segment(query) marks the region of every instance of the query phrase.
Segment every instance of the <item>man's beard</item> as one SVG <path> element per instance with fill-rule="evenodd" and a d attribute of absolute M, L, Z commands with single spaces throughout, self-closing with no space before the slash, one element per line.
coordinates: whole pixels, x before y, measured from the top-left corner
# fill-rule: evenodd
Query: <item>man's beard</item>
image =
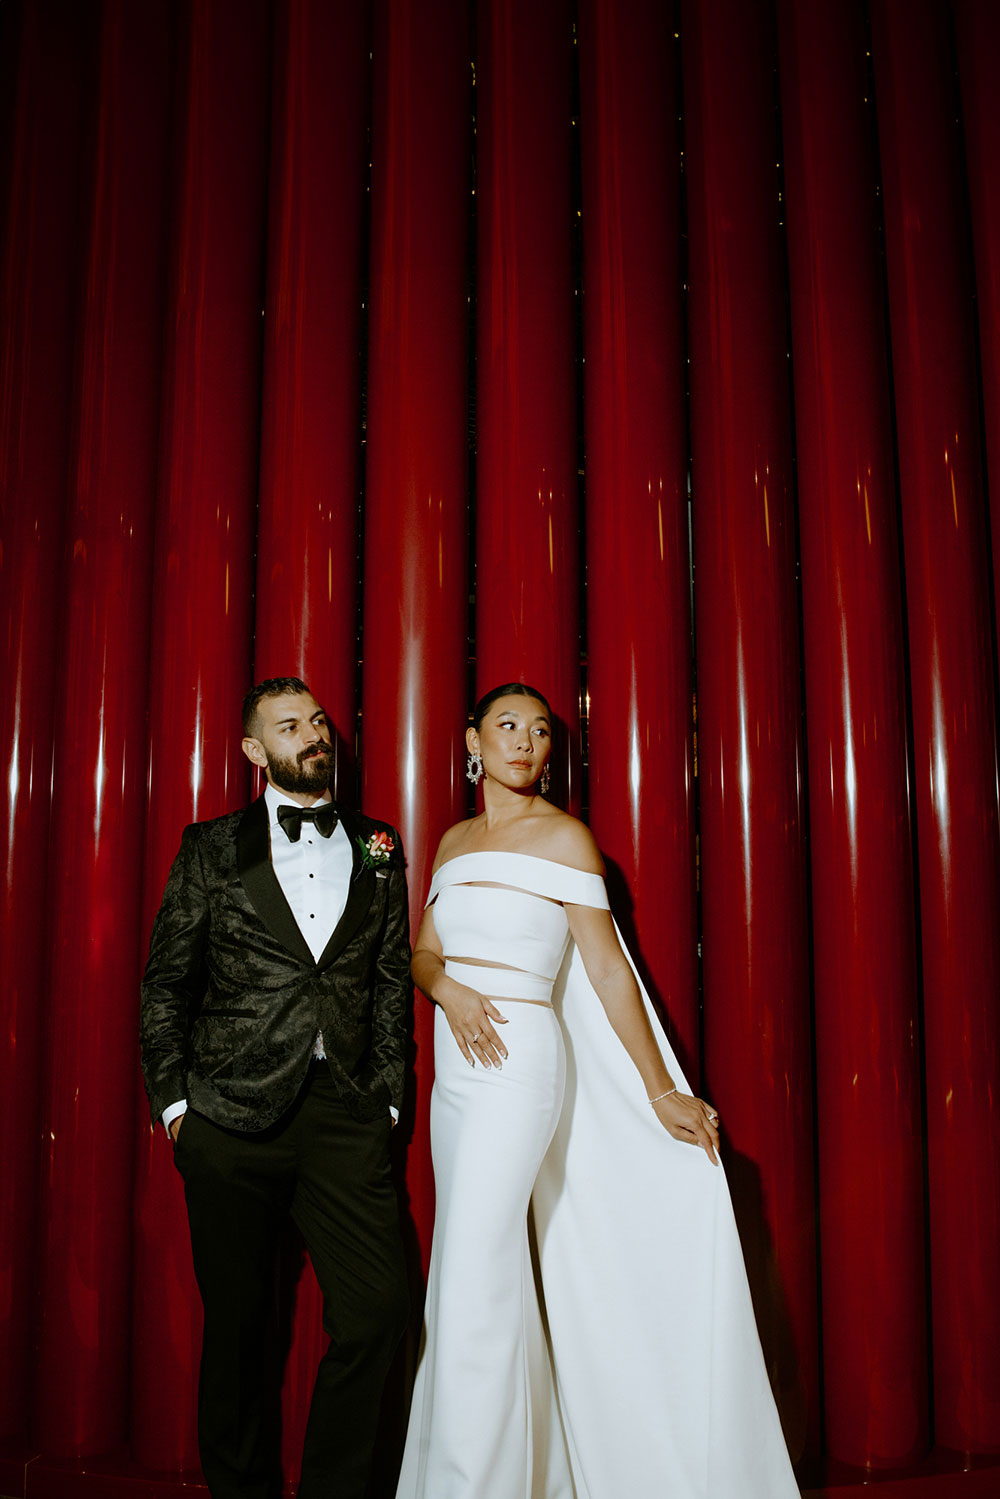
<path fill-rule="evenodd" d="M 307 794 L 318 795 L 328 789 L 334 768 L 334 754 L 331 746 L 320 745 L 321 753 L 315 753 L 315 749 L 303 752 L 295 758 L 286 758 L 273 754 L 267 754 L 267 770 L 272 781 L 279 789 L 289 794 Z"/>

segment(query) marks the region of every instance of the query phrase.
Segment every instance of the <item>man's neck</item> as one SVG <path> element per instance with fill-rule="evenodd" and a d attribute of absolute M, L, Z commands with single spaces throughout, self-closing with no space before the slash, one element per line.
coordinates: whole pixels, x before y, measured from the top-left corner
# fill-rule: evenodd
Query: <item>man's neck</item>
<path fill-rule="evenodd" d="M 310 808 L 333 800 L 329 788 L 311 792 L 299 792 L 286 790 L 267 777 L 268 785 L 278 796 L 292 801 L 305 808 Z"/>

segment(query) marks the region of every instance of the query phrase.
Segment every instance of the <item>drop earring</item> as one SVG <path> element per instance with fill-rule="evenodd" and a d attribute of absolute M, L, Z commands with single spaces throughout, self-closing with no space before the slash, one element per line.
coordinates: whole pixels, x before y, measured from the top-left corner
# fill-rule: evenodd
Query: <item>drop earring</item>
<path fill-rule="evenodd" d="M 549 789 L 551 778 L 549 765 L 545 764 L 539 782 L 539 788 L 540 792 L 543 796 L 547 794 Z"/>
<path fill-rule="evenodd" d="M 467 763 L 467 779 L 474 785 L 478 785 L 483 773 L 483 767 L 481 755 L 477 752 L 468 754 Z"/>

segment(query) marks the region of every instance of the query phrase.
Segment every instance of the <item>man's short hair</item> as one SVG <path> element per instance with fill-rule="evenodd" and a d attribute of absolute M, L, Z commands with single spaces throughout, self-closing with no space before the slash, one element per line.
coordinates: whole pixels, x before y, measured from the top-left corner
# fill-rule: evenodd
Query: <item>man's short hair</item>
<path fill-rule="evenodd" d="M 311 689 L 300 679 L 296 677 L 266 679 L 255 686 L 245 697 L 242 706 L 242 723 L 245 736 L 253 738 L 259 737 L 260 724 L 258 711 L 260 703 L 264 700 L 290 694 L 311 693 Z"/>

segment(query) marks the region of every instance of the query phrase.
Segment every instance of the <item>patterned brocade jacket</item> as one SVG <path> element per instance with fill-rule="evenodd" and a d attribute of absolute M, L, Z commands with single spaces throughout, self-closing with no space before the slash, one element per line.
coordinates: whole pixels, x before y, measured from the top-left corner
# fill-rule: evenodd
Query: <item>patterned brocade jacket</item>
<path fill-rule="evenodd" d="M 167 1106 L 182 1099 L 218 1125 L 253 1133 L 276 1123 L 293 1103 L 309 1067 L 317 1031 L 321 1029 L 331 1074 L 340 1097 L 355 1118 L 368 1121 L 401 1106 L 409 1004 L 408 910 L 404 861 L 398 836 L 391 827 L 345 808 L 337 808 L 355 855 L 346 909 L 319 960 L 315 960 L 286 901 L 270 862 L 266 805 L 262 796 L 247 809 L 185 828 L 154 925 L 142 987 L 140 1036 L 143 1073 L 154 1122 Z M 373 866 L 364 859 L 364 844 L 380 830 L 390 834 L 396 846 L 386 862 Z"/>

